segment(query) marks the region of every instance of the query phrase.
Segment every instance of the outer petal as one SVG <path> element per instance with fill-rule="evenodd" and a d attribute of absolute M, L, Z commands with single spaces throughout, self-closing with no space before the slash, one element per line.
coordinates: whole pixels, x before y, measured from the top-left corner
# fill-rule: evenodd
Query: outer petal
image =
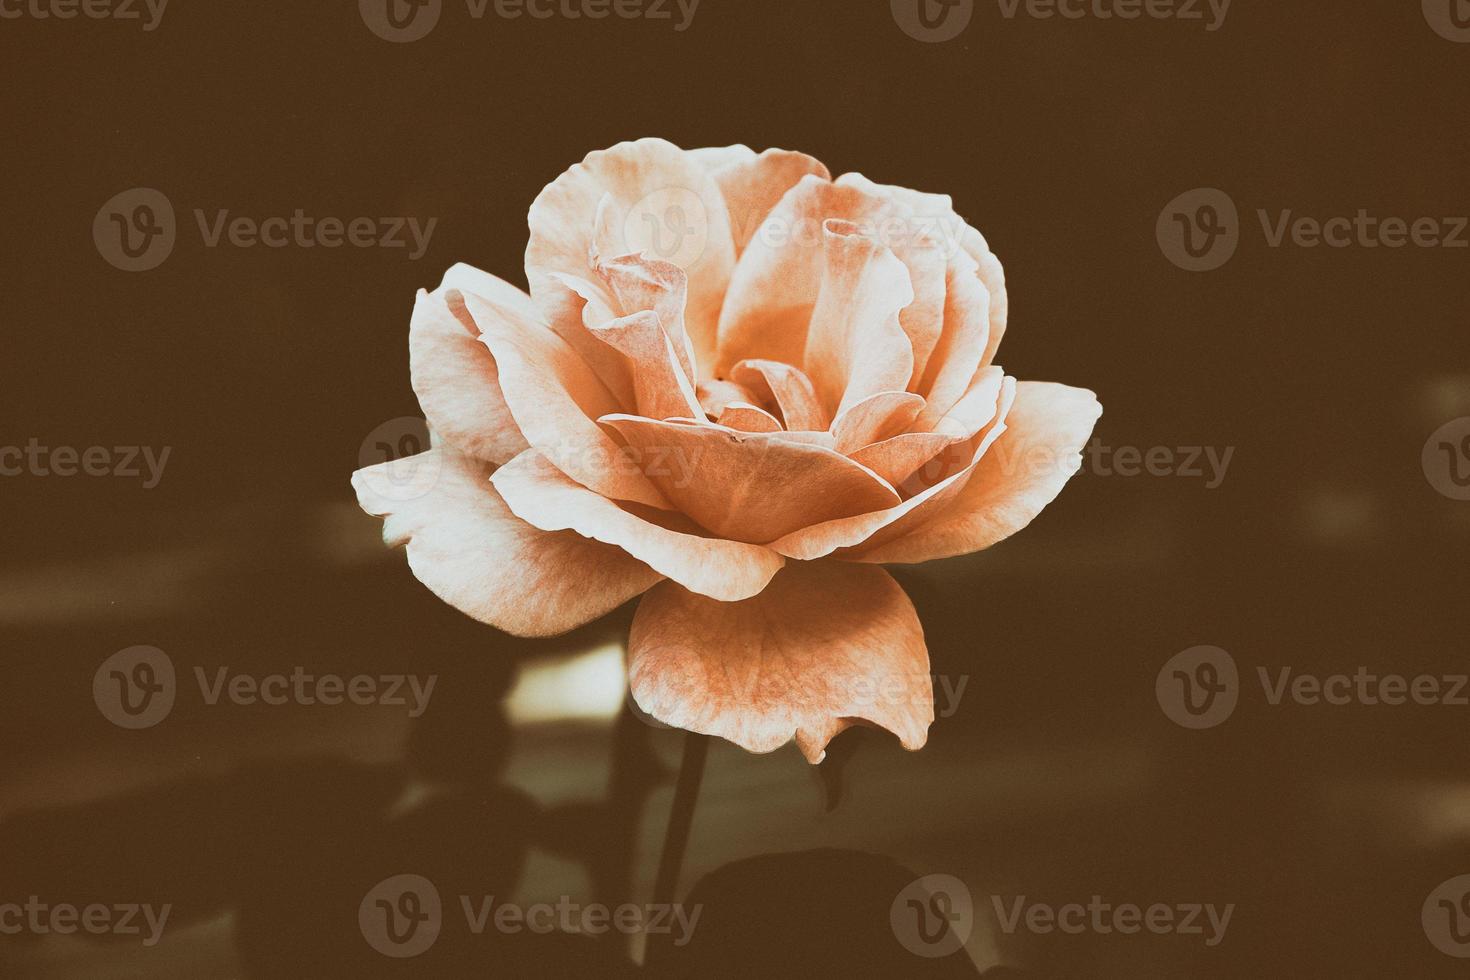
<path fill-rule="evenodd" d="M 686 515 L 719 537 L 762 544 L 812 524 L 890 507 L 901 499 L 894 489 L 866 468 L 829 449 L 784 438 L 788 433 L 750 434 L 715 425 L 652 420 L 624 415 L 607 415 L 601 421 L 618 432 L 646 463 L 662 461 L 662 470 L 645 469 L 653 483 Z"/>
<path fill-rule="evenodd" d="M 558 272 L 585 277 L 593 256 L 615 256 L 641 251 L 676 264 L 690 274 L 687 325 L 702 373 L 712 364 L 718 317 L 736 256 L 724 199 L 716 183 L 697 160 L 665 140 L 645 139 L 593 153 L 546 188 L 532 206 L 529 217 L 530 237 L 525 266 L 533 295 L 539 297 L 549 273 Z"/>
<path fill-rule="evenodd" d="M 481 339 L 495 356 L 506 401 L 527 441 L 548 456 L 572 478 L 603 495 L 666 508 L 668 502 L 637 469 L 618 465 L 621 449 L 592 419 L 619 410 L 620 406 L 588 364 L 560 337 L 517 316 L 516 311 L 470 293 L 450 294 L 451 304 L 461 295 L 468 313 L 483 331 Z"/>
<path fill-rule="evenodd" d="M 830 173 L 821 162 L 805 154 L 778 149 L 768 149 L 758 156 L 746 146 L 693 150 L 690 154 L 704 164 L 718 185 L 726 202 L 737 253 L 742 253 L 759 227 L 788 190 L 809 174 L 823 180 L 830 180 Z"/>
<path fill-rule="evenodd" d="M 515 422 L 501 390 L 497 365 L 487 348 L 478 341 L 479 330 L 469 318 L 462 319 L 453 314 L 442 287 L 432 294 L 420 290 L 411 321 L 409 342 L 411 380 L 430 427 L 459 451 L 493 463 L 502 463 L 524 449 L 527 444 Z"/>
<path fill-rule="evenodd" d="M 415 576 L 442 600 L 476 619 L 519 636 L 549 636 L 564 633 L 601 616 L 648 589 L 663 576 L 617 548 L 568 532 L 544 533 L 514 516 L 491 484 L 489 465 L 440 448 L 418 456 L 437 476 L 428 491 L 408 499 L 382 490 L 390 462 L 356 472 L 352 481 L 364 511 L 385 518 L 384 539 L 390 546 L 407 545 L 408 562 Z"/>
<path fill-rule="evenodd" d="M 951 506 L 903 536 L 852 556 L 857 560 L 869 562 L 916 563 L 983 550 L 1027 526 L 1059 493 L 1069 478 L 1080 468 L 1080 453 L 1103 410 L 1091 391 L 1050 383 L 1025 382 L 1017 386 L 1015 403 L 1006 419 L 1006 430 L 978 466 Z"/>
<path fill-rule="evenodd" d="M 761 595 L 740 603 L 717 603 L 666 582 L 650 592 L 639 605 L 631 631 L 629 650 L 630 691 L 638 705 L 658 720 L 687 730 L 725 738 L 752 752 L 771 752 L 794 737 L 809 762 L 820 763 L 831 738 L 857 721 L 867 722 L 893 731 L 907 750 L 923 746 L 933 717 L 932 686 L 922 628 L 911 603 L 894 580 L 880 569 L 825 562 L 787 566 Z"/>
<path fill-rule="evenodd" d="M 516 516 L 544 531 L 571 529 L 584 536 L 615 545 L 692 590 L 720 601 L 736 601 L 758 594 L 785 562 L 783 558 L 763 546 L 705 537 L 674 515 L 661 516 L 672 527 L 650 522 L 575 483 L 538 453 L 530 450 L 496 471 L 492 481 Z"/>

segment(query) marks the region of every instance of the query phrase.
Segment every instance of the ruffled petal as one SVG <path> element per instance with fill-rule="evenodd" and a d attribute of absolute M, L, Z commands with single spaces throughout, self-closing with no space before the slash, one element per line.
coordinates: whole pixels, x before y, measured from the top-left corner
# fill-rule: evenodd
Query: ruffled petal
<path fill-rule="evenodd" d="M 809 763 L 821 762 L 831 738 L 854 723 L 867 723 L 892 731 L 909 751 L 923 747 L 934 715 L 929 661 L 921 625 L 909 598 L 885 571 L 867 566 L 826 562 L 788 565 L 761 595 L 741 603 L 717 603 L 665 582 L 642 599 L 632 626 L 629 647 L 629 677 L 632 696 L 641 709 L 661 722 L 690 731 L 721 737 L 753 752 L 770 752 L 794 738 Z"/>
<path fill-rule="evenodd" d="M 783 558 L 762 546 L 707 537 L 678 515 L 654 513 L 646 519 L 580 486 L 534 450 L 524 453 L 494 473 L 492 481 L 515 516 L 544 531 L 570 530 L 588 538 L 619 547 L 657 571 L 693 591 L 722 602 L 737 601 L 758 594 L 785 562 Z"/>
<path fill-rule="evenodd" d="M 517 311 L 476 294 L 450 292 L 450 305 L 460 303 L 481 331 L 481 340 L 495 357 L 506 402 L 528 443 L 539 449 L 573 479 L 604 496 L 667 508 L 669 503 L 636 468 L 620 466 L 621 448 L 592 419 L 621 409 L 616 400 L 582 357 L 557 335 L 535 323 L 527 322 Z"/>
<path fill-rule="evenodd" d="M 552 272 L 584 277 L 594 259 L 643 252 L 681 267 L 690 275 L 686 321 L 701 374 L 713 363 L 718 317 L 736 257 L 725 201 L 717 184 L 698 160 L 665 140 L 643 139 L 595 152 L 549 185 L 533 204 L 529 214 L 530 237 L 525 264 L 533 295 L 539 296 Z"/>
<path fill-rule="evenodd" d="M 610 415 L 600 420 L 621 435 L 630 448 L 646 461 L 665 460 L 658 473 L 644 465 L 650 479 L 681 512 L 719 537 L 762 544 L 812 524 L 890 507 L 899 502 L 898 493 L 875 474 L 832 450 L 786 438 L 790 433 L 750 434 L 712 424 L 659 421 L 624 415 Z"/>
<path fill-rule="evenodd" d="M 631 365 L 637 414 L 653 418 L 697 418 L 702 412 L 693 387 L 681 364 L 672 339 L 664 329 L 659 314 L 650 310 L 609 321 L 593 329 L 594 335 L 623 354 Z"/>
<path fill-rule="evenodd" d="M 913 495 L 901 503 L 887 509 L 829 521 L 803 528 L 770 543 L 769 547 L 784 555 L 801 560 L 813 560 L 836 554 L 839 558 L 860 552 L 858 546 L 875 545 L 898 537 L 943 511 L 958 495 L 987 451 L 1005 430 L 1004 420 L 1015 391 L 1015 383 L 1010 379 L 1005 380 L 995 418 L 991 425 L 969 441 L 952 447 L 950 454 L 962 453 L 968 462 L 931 485 L 927 479 L 911 478 L 905 490 Z"/>
<path fill-rule="evenodd" d="M 457 317 L 447 302 L 444 286 L 432 294 L 419 291 L 411 321 L 409 342 L 411 381 L 431 429 L 460 452 L 494 463 L 502 463 L 524 449 L 527 445 L 507 405 L 501 389 L 497 364 L 487 348 L 478 341 L 479 330 L 470 319 Z"/>
<path fill-rule="evenodd" d="M 1081 464 L 1080 454 L 1103 410 L 1092 391 L 1051 383 L 1025 382 L 1017 386 L 1015 402 L 1006 419 L 1006 429 L 949 507 L 892 541 L 871 543 L 852 558 L 867 562 L 916 563 L 970 553 L 989 547 L 1027 526 L 1059 493 Z"/>
<path fill-rule="evenodd" d="M 830 219 L 824 226 L 825 259 L 822 289 L 812 316 L 803 362 L 821 401 L 833 418 L 872 395 L 888 391 L 902 391 L 910 381 L 913 365 L 912 347 L 899 321 L 899 313 L 915 299 L 907 268 L 890 250 L 861 232 L 855 224 Z"/>
<path fill-rule="evenodd" d="M 826 429 L 828 416 L 819 401 L 812 382 L 802 370 L 785 363 L 761 360 L 748 360 L 737 363 L 730 372 L 730 379 L 756 393 L 760 401 L 778 407 L 785 429 L 797 431 L 817 431 Z"/>
<path fill-rule="evenodd" d="M 848 454 L 860 448 L 907 431 L 924 406 L 924 399 L 916 394 L 894 391 L 875 394 L 852 406 L 834 421 L 832 428 L 837 451 Z"/>
<path fill-rule="evenodd" d="M 491 465 L 438 447 L 414 459 L 419 471 L 432 477 L 414 493 L 395 492 L 394 469 L 401 470 L 402 461 L 380 464 L 354 473 L 353 482 L 360 504 L 368 514 L 385 518 L 383 537 L 390 547 L 406 545 L 408 561 L 415 576 L 439 598 L 477 620 L 519 636 L 536 637 L 558 635 L 596 619 L 645 591 L 663 576 L 621 549 L 569 532 L 547 533 L 514 516 L 490 482 Z"/>
<path fill-rule="evenodd" d="M 709 172 L 719 186 L 727 206 L 737 254 L 741 254 L 766 218 L 789 189 L 808 176 L 829 181 L 830 173 L 821 162 L 805 154 L 778 149 L 769 149 L 758 155 L 743 145 L 696 150 L 690 152 Z"/>

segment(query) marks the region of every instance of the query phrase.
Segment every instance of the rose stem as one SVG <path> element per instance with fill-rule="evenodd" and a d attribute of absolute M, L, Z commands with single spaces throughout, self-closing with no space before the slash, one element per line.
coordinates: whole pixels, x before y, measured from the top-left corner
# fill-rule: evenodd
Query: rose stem
<path fill-rule="evenodd" d="M 692 732 L 686 732 L 681 763 L 657 874 L 653 899 L 654 905 L 660 909 L 672 906 L 689 838 L 711 738 Z M 646 961 L 652 961 L 654 947 L 651 943 Z"/>

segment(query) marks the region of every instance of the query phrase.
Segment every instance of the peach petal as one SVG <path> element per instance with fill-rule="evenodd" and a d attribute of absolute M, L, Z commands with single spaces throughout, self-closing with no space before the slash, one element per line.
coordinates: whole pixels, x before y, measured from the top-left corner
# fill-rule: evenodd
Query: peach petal
<path fill-rule="evenodd" d="M 652 481 L 680 511 L 719 537 L 762 544 L 812 524 L 891 507 L 899 501 L 898 494 L 871 471 L 828 449 L 781 438 L 788 433 L 750 434 L 715 425 L 657 421 L 625 415 L 608 415 L 599 420 L 619 433 L 643 459 L 665 458 L 674 462 L 659 473 L 646 469 Z M 685 479 L 676 478 L 676 472 L 688 473 Z"/>
<path fill-rule="evenodd" d="M 988 291 L 976 273 L 973 261 L 965 256 L 951 267 L 944 316 L 944 329 L 918 389 L 926 398 L 926 406 L 914 425 L 922 431 L 930 431 L 964 394 L 982 363 L 990 328 L 989 310 L 990 298 Z"/>
<path fill-rule="evenodd" d="M 736 257 L 725 201 L 716 183 L 697 160 L 664 139 L 644 139 L 592 153 L 546 188 L 532 206 L 529 217 L 530 239 L 526 255 L 526 268 L 533 296 L 539 296 L 550 272 L 585 276 L 592 254 L 608 256 L 644 251 L 682 267 L 690 275 L 686 323 L 700 369 L 712 366 L 719 313 Z"/>
<path fill-rule="evenodd" d="M 462 322 L 450 309 L 442 288 L 432 294 L 419 291 L 411 321 L 409 341 L 411 381 L 430 428 L 459 451 L 493 463 L 502 463 L 524 449 L 527 444 L 513 418 L 500 387 L 498 366 L 487 348 L 478 341 L 478 327 Z"/>
<path fill-rule="evenodd" d="M 757 230 L 790 188 L 807 176 L 829 181 L 830 173 L 821 162 L 805 154 L 772 148 L 757 155 L 745 145 L 690 151 L 710 173 L 720 188 L 727 205 L 737 256 L 744 251 Z"/>
<path fill-rule="evenodd" d="M 818 431 L 827 429 L 827 416 L 819 401 L 811 380 L 798 368 L 779 362 L 753 359 L 739 362 L 730 371 L 731 379 L 761 396 L 760 401 L 769 404 L 773 402 L 779 409 L 785 429 L 797 431 Z"/>
<path fill-rule="evenodd" d="M 718 418 L 719 425 L 745 432 L 756 433 L 778 432 L 783 430 L 780 421 L 774 416 L 757 406 L 740 402 L 729 402 Z"/>
<path fill-rule="evenodd" d="M 669 526 L 647 520 L 575 483 L 539 453 L 529 450 L 496 471 L 491 480 L 516 516 L 543 531 L 572 530 L 585 537 L 619 547 L 660 573 L 693 591 L 722 602 L 738 601 L 758 594 L 782 566 L 785 559 L 762 546 L 707 537 L 673 515 L 666 515 Z"/>
<path fill-rule="evenodd" d="M 760 400 L 756 394 L 744 386 L 727 380 L 713 379 L 698 383 L 697 393 L 701 406 L 708 415 L 717 418 L 730 403 L 737 402 L 752 404 L 758 404 Z M 774 404 L 768 404 L 762 408 L 773 408 Z"/>
<path fill-rule="evenodd" d="M 901 487 L 914 473 L 948 447 L 963 440 L 961 436 L 938 433 L 911 433 L 901 434 L 864 447 L 847 455 L 854 461 L 867 467 L 896 487 Z"/>
<path fill-rule="evenodd" d="M 980 369 L 972 380 L 967 391 L 935 425 L 933 431 L 966 439 L 970 438 L 994 418 L 997 408 L 997 401 L 1004 378 L 1004 371 L 1000 367 L 991 365 Z"/>
<path fill-rule="evenodd" d="M 572 478 L 605 496 L 666 508 L 669 503 L 638 470 L 617 465 L 622 450 L 592 418 L 618 410 L 620 406 L 588 364 L 560 337 L 536 323 L 528 323 L 509 308 L 472 293 L 451 293 L 451 303 L 457 295 L 481 331 L 481 340 L 495 356 L 506 401 L 528 444 L 538 448 Z"/>
<path fill-rule="evenodd" d="M 663 327 L 659 314 L 650 310 L 613 320 L 592 330 L 594 335 L 625 355 L 631 366 L 638 414 L 657 419 L 698 417 L 702 412 L 693 388 L 681 365 L 672 339 Z"/>
<path fill-rule="evenodd" d="M 602 616 L 657 583 L 663 576 L 621 549 L 569 532 L 546 533 L 515 517 L 490 482 L 492 466 L 439 447 L 420 456 L 438 472 L 428 492 L 403 501 L 380 493 L 389 462 L 354 473 L 353 482 L 361 507 L 371 515 L 385 518 L 383 538 L 391 548 L 406 544 L 408 562 L 415 576 L 439 598 L 475 619 L 519 636 L 535 637 L 559 635 Z"/>
<path fill-rule="evenodd" d="M 566 341 L 591 368 L 620 405 L 630 408 L 636 404 L 631 369 L 625 357 L 592 334 L 592 327 L 618 317 L 616 301 L 602 283 L 558 273 L 548 275 L 536 299 L 537 307 L 553 332 Z"/>
<path fill-rule="evenodd" d="M 1025 382 L 1017 386 L 1015 402 L 1006 420 L 1006 432 L 998 439 L 950 507 L 904 535 L 886 543 L 875 543 L 854 559 L 866 562 L 916 563 L 983 550 L 1024 528 L 1058 495 L 1069 478 L 1081 467 L 1080 453 L 1101 414 L 1101 407 L 1092 391 L 1050 383 Z"/>
<path fill-rule="evenodd" d="M 834 219 L 824 223 L 825 260 L 823 284 L 812 318 L 803 362 L 821 401 L 833 417 L 871 396 L 886 391 L 901 391 L 907 386 L 912 372 L 914 352 L 899 322 L 900 311 L 915 299 L 907 268 L 890 250 L 859 231 L 856 225 Z"/>
<path fill-rule="evenodd" d="M 818 175 L 807 175 L 782 197 L 742 254 L 731 280 L 719 324 L 719 354 L 716 373 L 727 374 L 731 365 L 743 359 L 763 359 L 794 364 L 801 363 L 809 325 L 822 283 L 824 268 L 822 222 L 829 217 L 854 218 L 885 206 L 883 202 L 852 189 L 840 189 Z"/>
<path fill-rule="evenodd" d="M 892 731 L 907 750 L 922 748 L 934 716 L 932 684 L 922 628 L 911 601 L 883 569 L 834 562 L 787 565 L 760 596 L 738 603 L 716 603 L 667 582 L 649 591 L 636 612 L 629 639 L 629 682 L 632 696 L 641 709 L 662 722 L 686 730 L 724 738 L 752 752 L 771 752 L 794 738 L 809 763 L 821 762 L 831 737 L 857 721 Z"/>
<path fill-rule="evenodd" d="M 844 558 L 856 553 L 857 546 L 888 541 L 923 523 L 946 508 L 958 495 L 979 462 L 1005 429 L 1004 419 L 1015 384 L 1007 379 L 996 418 L 987 430 L 968 444 L 969 464 L 931 486 L 915 484 L 913 496 L 888 509 L 811 525 L 770 543 L 769 547 L 786 556 L 800 560 L 814 560 L 834 554 Z"/>
<path fill-rule="evenodd" d="M 924 406 L 924 399 L 916 394 L 894 391 L 875 394 L 854 405 L 836 419 L 832 427 L 836 450 L 846 455 L 860 448 L 893 436 L 907 430 Z"/>
<path fill-rule="evenodd" d="M 951 262 L 962 252 L 978 264 L 978 274 L 990 295 L 990 331 L 981 364 L 991 364 L 1006 329 L 1008 310 L 1008 297 L 1003 266 L 991 250 L 984 236 L 957 215 L 950 195 L 928 193 L 897 186 L 876 184 L 857 174 L 845 174 L 835 182 L 837 186 L 849 187 L 869 195 L 889 198 L 932 229 L 930 235 L 941 239 Z"/>
<path fill-rule="evenodd" d="M 598 262 L 597 271 L 611 290 L 622 313 L 626 316 L 648 310 L 657 313 L 675 351 L 685 376 L 692 382 L 698 377 L 692 342 L 685 327 L 684 316 L 687 294 L 687 274 L 679 267 L 671 263 L 654 260 L 641 255 L 625 255 Z"/>

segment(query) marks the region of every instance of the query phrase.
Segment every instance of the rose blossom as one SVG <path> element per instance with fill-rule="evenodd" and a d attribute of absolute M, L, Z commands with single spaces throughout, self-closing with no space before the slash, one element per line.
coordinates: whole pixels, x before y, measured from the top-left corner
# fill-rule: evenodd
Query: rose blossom
<path fill-rule="evenodd" d="M 411 379 L 437 444 L 412 464 L 433 478 L 410 495 L 394 491 L 391 462 L 357 472 L 353 480 L 363 509 L 385 519 L 385 541 L 405 545 L 413 573 L 441 599 L 479 620 L 520 636 L 549 636 L 573 629 L 642 594 L 629 640 L 630 689 L 639 707 L 659 721 L 767 752 L 793 738 L 813 763 L 839 731 L 861 721 L 889 729 L 911 750 L 923 746 L 934 713 L 927 649 L 913 605 L 881 565 L 916 563 L 985 549 L 1025 526 L 1062 490 L 1102 409 L 1092 392 L 1052 383 L 1017 382 L 991 363 L 1007 324 L 1003 269 L 982 236 L 955 215 L 948 197 L 879 185 L 853 173 L 832 182 L 824 165 L 800 153 L 735 147 L 689 151 L 649 138 L 592 154 L 545 189 L 530 210 L 526 270 L 531 294 L 467 265 L 454 266 L 434 293 L 420 292 L 410 326 Z"/>

